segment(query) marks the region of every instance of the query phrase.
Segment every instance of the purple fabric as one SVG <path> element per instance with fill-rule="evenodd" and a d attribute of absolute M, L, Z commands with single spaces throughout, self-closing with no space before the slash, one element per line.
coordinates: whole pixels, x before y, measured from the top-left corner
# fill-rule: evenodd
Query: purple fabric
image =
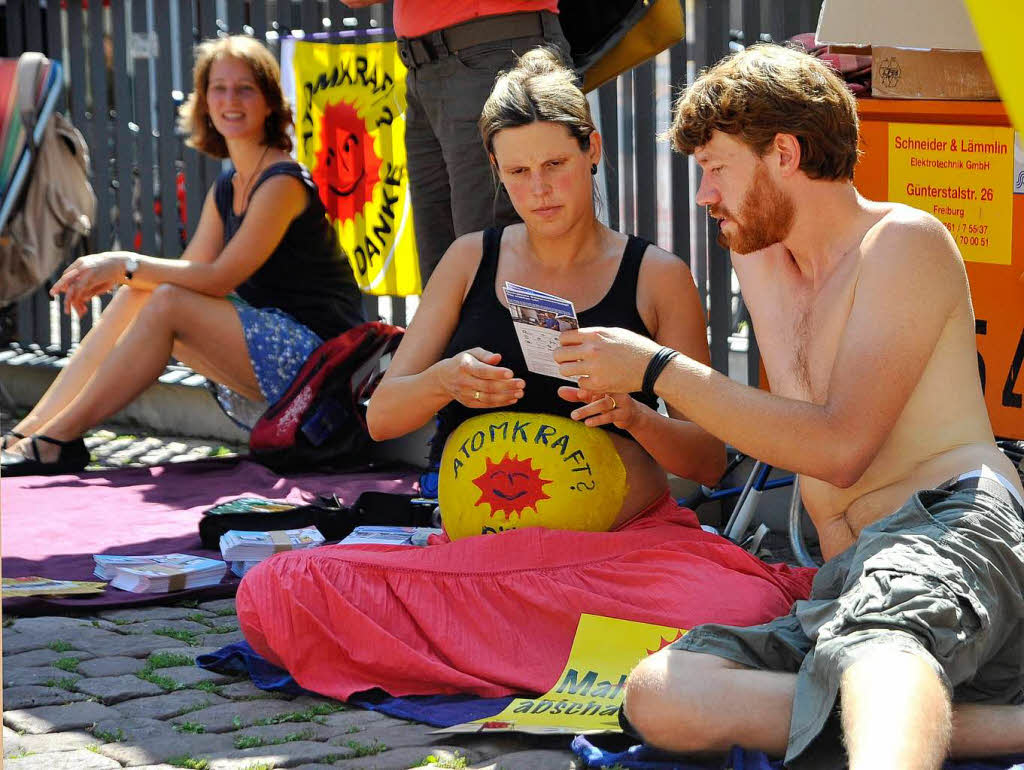
<path fill-rule="evenodd" d="M 0 500 L 2 536 L 2 568 L 4 577 L 38 576 L 57 579 L 92 580 L 93 554 L 151 554 L 184 552 L 220 558 L 218 553 L 201 548 L 197 526 L 203 511 L 219 503 L 247 495 L 305 503 L 321 493 L 335 493 L 343 503 L 350 504 L 364 491 L 412 493 L 417 472 L 409 469 L 370 472 L 294 474 L 283 478 L 256 462 L 233 458 L 69 475 L 16 477 L 0 480 Z M 115 605 L 167 602 L 168 594 L 138 594 L 108 588 L 102 596 L 60 599 L 36 597 L 4 599 L 5 613 L 36 614 L 60 608 L 108 608 Z M 172 594 L 175 600 L 201 595 L 203 599 L 233 595 L 239 579 L 229 574 L 220 585 Z"/>
<path fill-rule="evenodd" d="M 495 715 L 501 713 L 514 698 L 510 696 L 490 699 L 469 695 L 436 695 L 393 697 L 379 689 L 355 694 L 347 700 L 349 704 L 384 713 L 402 719 L 417 721 L 436 727 L 446 727 Z M 221 673 L 234 675 L 247 674 L 255 685 L 261 689 L 295 694 L 317 694 L 300 687 L 288 672 L 270 663 L 252 649 L 246 641 L 230 644 L 212 653 L 198 656 L 196 662 L 199 667 Z"/>

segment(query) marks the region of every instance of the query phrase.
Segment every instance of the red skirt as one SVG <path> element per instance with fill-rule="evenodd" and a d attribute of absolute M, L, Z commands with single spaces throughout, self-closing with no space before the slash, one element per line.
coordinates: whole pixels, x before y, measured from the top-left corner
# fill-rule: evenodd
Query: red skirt
<path fill-rule="evenodd" d="M 584 532 L 531 528 L 466 538 L 420 548 L 404 546 L 333 546 L 276 555 L 247 573 L 237 592 L 237 612 L 245 637 L 257 652 L 290 672 L 302 687 L 338 699 L 376 687 L 393 695 L 471 693 L 491 698 L 520 692 L 542 692 L 554 685 L 564 666 L 581 612 L 686 629 L 708 622 L 751 626 L 787 613 L 795 600 L 807 597 L 814 570 L 766 564 L 721 537 L 702 531 L 694 514 L 665 496 L 615 532 Z"/>

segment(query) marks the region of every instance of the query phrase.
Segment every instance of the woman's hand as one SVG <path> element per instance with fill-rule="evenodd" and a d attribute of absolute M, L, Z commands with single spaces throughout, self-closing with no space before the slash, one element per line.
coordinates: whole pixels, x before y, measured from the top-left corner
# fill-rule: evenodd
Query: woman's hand
<path fill-rule="evenodd" d="M 441 362 L 438 372 L 440 384 L 452 399 L 470 408 L 488 408 L 513 404 L 523 396 L 524 381 L 515 377 L 510 369 L 498 366 L 501 356 L 478 347 L 463 352 Z"/>
<path fill-rule="evenodd" d="M 65 313 L 73 310 L 80 318 L 88 311 L 88 304 L 92 297 L 112 290 L 124 276 L 126 261 L 130 255 L 126 252 L 106 252 L 84 256 L 75 260 L 64 272 L 50 289 L 50 295 L 55 297 L 61 293 L 65 293 L 64 304 Z"/>
<path fill-rule="evenodd" d="M 586 329 L 566 331 L 560 335 L 560 347 L 555 350 L 553 359 L 560 364 L 559 371 L 562 376 L 580 378 L 581 383 L 591 392 L 602 393 L 628 393 L 640 390 L 647 365 L 660 347 L 659 343 L 644 336 L 624 329 L 595 327 Z"/>
<path fill-rule="evenodd" d="M 597 427 L 611 423 L 621 430 L 630 431 L 640 413 L 640 406 L 630 395 L 623 393 L 606 394 L 594 393 L 584 388 L 568 386 L 563 386 L 558 389 L 558 395 L 565 400 L 587 404 L 573 411 L 569 416 L 573 419 L 579 421 L 590 427 Z"/>

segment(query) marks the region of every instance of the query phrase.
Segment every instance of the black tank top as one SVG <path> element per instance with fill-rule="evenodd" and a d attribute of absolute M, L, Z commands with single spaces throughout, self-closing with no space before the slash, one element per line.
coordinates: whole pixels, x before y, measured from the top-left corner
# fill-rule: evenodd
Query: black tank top
<path fill-rule="evenodd" d="M 533 373 L 527 369 L 509 310 L 498 301 L 495 290 L 503 227 L 484 230 L 482 258 L 473 282 L 462 306 L 458 324 L 442 357 L 447 358 L 477 346 L 502 355 L 500 366 L 509 367 L 517 377 L 525 381 L 524 396 L 513 405 L 493 408 L 471 409 L 454 400 L 440 410 L 438 431 L 432 440 L 431 461 L 439 462 L 444 443 L 452 431 L 465 420 L 475 415 L 496 411 L 544 413 L 566 417 L 581 404 L 564 400 L 556 394 L 559 387 L 572 384 L 570 381 Z M 617 273 L 609 290 L 599 302 L 587 310 L 576 312 L 580 327 L 602 326 L 622 328 L 652 337 L 637 309 L 637 291 L 640 266 L 649 242 L 634 236 L 629 236 Z M 657 400 L 633 392 L 633 398 L 657 410 Z M 610 425 L 602 427 L 629 438 L 628 433 Z"/>
<path fill-rule="evenodd" d="M 273 307 L 285 311 L 325 340 L 363 322 L 362 298 L 349 263 L 328 220 L 315 183 L 307 170 L 295 161 L 282 161 L 268 166 L 253 183 L 253 193 L 268 179 L 279 174 L 297 178 L 307 189 L 309 202 L 304 211 L 291 222 L 280 242 L 263 265 L 235 289 L 238 295 L 254 307 Z M 234 214 L 232 180 L 235 168 L 228 168 L 219 175 L 215 191 L 215 202 L 224 225 L 224 244 L 236 234 L 245 216 Z"/>

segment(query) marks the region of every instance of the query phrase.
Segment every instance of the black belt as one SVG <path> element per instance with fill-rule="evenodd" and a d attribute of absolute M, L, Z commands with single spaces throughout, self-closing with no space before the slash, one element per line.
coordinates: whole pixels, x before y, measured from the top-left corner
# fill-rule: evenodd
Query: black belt
<path fill-rule="evenodd" d="M 546 21 L 549 28 L 557 19 L 556 15 L 548 11 L 537 11 L 482 17 L 468 21 L 415 38 L 398 38 L 397 43 L 400 58 L 408 69 L 413 69 L 466 48 L 494 41 L 544 35 Z"/>
<path fill-rule="evenodd" d="M 1014 495 L 999 481 L 988 476 L 980 476 L 963 479 L 952 479 L 940 485 L 938 489 L 954 492 L 969 490 L 981 490 L 995 497 L 1015 510 L 1024 519 L 1024 508 Z"/>

